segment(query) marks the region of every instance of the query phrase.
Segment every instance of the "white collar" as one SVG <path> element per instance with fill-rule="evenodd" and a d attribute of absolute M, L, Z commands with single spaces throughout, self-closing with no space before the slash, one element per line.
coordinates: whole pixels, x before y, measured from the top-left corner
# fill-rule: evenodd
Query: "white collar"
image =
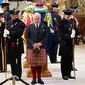
<path fill-rule="evenodd" d="M 37 27 L 38 24 L 38 28 L 40 24 L 39 23 L 34 25 L 36 26 L 34 27 Z"/>

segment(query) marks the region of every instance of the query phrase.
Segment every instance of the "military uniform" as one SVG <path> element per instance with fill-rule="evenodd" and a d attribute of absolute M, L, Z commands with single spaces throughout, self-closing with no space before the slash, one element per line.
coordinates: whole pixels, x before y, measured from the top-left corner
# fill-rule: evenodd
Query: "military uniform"
<path fill-rule="evenodd" d="M 71 32 L 72 26 L 71 28 L 72 24 L 69 20 L 64 19 L 62 20 L 61 21 L 59 29 L 60 27 L 60 36 L 61 38 L 60 43 L 60 47 L 59 54 L 61 57 L 61 69 L 62 77 L 66 76 L 65 75 L 69 76 L 71 71 L 72 65 L 71 60 L 72 62 L 72 39 L 70 38 Z"/>
<path fill-rule="evenodd" d="M 6 23 L 11 19 L 9 11 L 9 5 L 11 4 L 7 3 L 1 3 L 0 5 L 3 11 L 4 11 L 3 16 Z M 8 56 L 6 54 L 6 63 L 9 64 Z"/>
<path fill-rule="evenodd" d="M 22 38 L 21 37 L 23 33 L 25 27 L 24 23 L 23 23 L 18 19 L 14 20 L 12 22 L 12 20 L 8 22 L 7 28 L 10 32 L 10 34 L 7 39 L 7 43 L 8 57 L 9 61 L 11 65 L 12 73 L 12 75 L 18 75 L 16 76 L 21 77 L 22 70 L 21 65 L 21 54 L 24 53 L 23 42 Z"/>
<path fill-rule="evenodd" d="M 60 15 L 58 15 L 55 11 L 51 11 L 52 23 L 54 30 L 53 28 L 54 32 L 53 35 L 51 32 L 51 36 L 48 38 L 51 38 L 51 50 L 49 54 L 50 59 L 51 63 L 56 63 L 57 61 L 57 52 L 59 41 L 59 34 L 58 25 L 61 19 Z M 58 5 L 59 4 L 53 4 L 52 7 L 56 7 L 57 9 Z M 56 22 L 57 22 L 57 23 L 56 24 Z"/>
<path fill-rule="evenodd" d="M 3 10 L 0 9 L 0 72 L 4 72 L 5 70 L 5 63 L 4 50 L 4 42 L 3 33 L 5 26 L 5 24 L 3 14 L 4 13 Z"/>
<path fill-rule="evenodd" d="M 6 38 L 7 44 L 7 49 L 8 57 L 11 67 L 12 75 L 15 76 L 15 75 L 19 77 L 20 79 L 21 77 L 22 72 L 21 61 L 21 57 L 22 53 L 24 53 L 23 41 L 21 37 L 23 33 L 25 26 L 25 25 L 18 17 L 19 10 L 10 10 L 10 14 L 12 14 L 12 20 L 8 21 L 7 25 L 7 29 L 4 30 L 4 37 L 8 37 Z"/>
<path fill-rule="evenodd" d="M 4 55 L 4 40 L 3 35 L 3 31 L 5 27 L 5 23 L 2 21 L 0 21 L 0 72 L 4 72 L 5 70 L 4 60 L 5 62 L 4 58 L 5 59 L 3 54 L 2 56 L 2 51 Z"/>
<path fill-rule="evenodd" d="M 59 26 L 60 34 L 60 45 L 59 54 L 61 57 L 61 70 L 62 78 L 66 80 L 68 80 L 70 78 L 74 79 L 75 78 L 71 76 L 72 62 L 73 57 L 72 59 L 73 55 L 73 38 L 75 38 L 75 29 L 71 29 L 73 28 L 72 24 L 73 24 L 71 20 L 70 21 L 70 17 L 73 12 L 74 11 L 67 9 L 69 10 L 63 10 L 64 14 L 65 14 L 65 18 L 62 19 Z"/>

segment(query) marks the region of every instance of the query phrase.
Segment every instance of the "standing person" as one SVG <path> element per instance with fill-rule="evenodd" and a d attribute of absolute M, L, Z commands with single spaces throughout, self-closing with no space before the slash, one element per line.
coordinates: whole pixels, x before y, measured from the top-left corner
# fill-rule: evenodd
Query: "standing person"
<path fill-rule="evenodd" d="M 50 58 L 51 63 L 59 63 L 59 61 L 57 59 L 57 52 L 59 41 L 59 33 L 58 26 L 61 19 L 60 15 L 57 14 L 56 11 L 59 5 L 60 4 L 52 4 L 52 8 L 51 15 L 52 19 L 51 26 L 52 30 L 50 30 L 51 32 L 51 36 L 49 38 L 51 39 L 51 48 L 49 53 L 48 54 Z M 49 44 L 47 48 L 49 48 L 50 47 Z M 48 41 L 48 43 L 49 43 L 49 42 Z"/>
<path fill-rule="evenodd" d="M 60 38 L 60 45 L 59 54 L 61 57 L 61 71 L 62 77 L 64 80 L 68 80 L 69 78 L 73 79 L 76 78 L 71 76 L 72 62 L 72 56 L 73 58 L 72 53 L 73 53 L 72 50 L 73 45 L 72 42 L 73 38 L 75 38 L 75 29 L 72 29 L 72 24 L 73 24 L 71 20 L 70 21 L 71 14 L 74 12 L 72 10 L 68 9 L 64 10 L 63 11 L 65 15 L 63 19 L 61 21 L 59 26 L 60 36 L 61 40 Z"/>
<path fill-rule="evenodd" d="M 41 23 L 41 15 L 40 14 L 36 12 L 35 14 L 34 12 L 33 20 L 34 20 L 33 24 L 30 24 L 27 29 L 26 32 L 27 45 L 28 49 L 28 61 L 31 65 L 32 75 L 33 75 L 33 79 L 31 83 L 32 84 L 36 84 L 36 72 L 38 76 L 38 78 L 37 76 L 38 80 L 38 83 L 43 84 L 44 84 L 44 83 L 41 78 L 42 65 L 45 64 L 46 64 L 47 60 L 46 51 L 46 45 L 47 35 L 46 26 L 45 25 Z M 36 55 L 34 54 L 37 53 Z"/>
<path fill-rule="evenodd" d="M 77 21 L 76 16 L 78 9 L 79 6 L 70 6 L 70 7 L 74 12 L 72 14 L 70 19 L 71 19 L 74 24 L 74 29 L 76 30 L 75 43 L 75 44 L 79 43 L 77 41 L 80 36 L 80 33 L 78 27 L 78 19 Z M 73 70 L 77 71 L 77 69 L 72 66 L 72 70 L 75 71 Z M 72 63 L 73 65 L 73 60 Z"/>
<path fill-rule="evenodd" d="M 7 24 L 7 22 L 11 19 L 9 11 L 9 5 L 11 4 L 7 3 L 2 3 L 0 4 L 1 8 L 4 12 L 3 16 L 5 20 L 5 24 Z M 5 54 L 7 55 L 6 59 L 8 65 L 9 63 L 8 54 Z M 6 26 L 5 27 L 6 29 Z"/>
<path fill-rule="evenodd" d="M 5 71 L 4 58 L 4 43 L 3 32 L 5 28 L 5 24 L 3 15 L 4 13 L 2 9 L 0 9 L 0 72 L 4 72 Z M 2 53 L 3 53 L 3 54 L 2 55 Z"/>
<path fill-rule="evenodd" d="M 8 54 L 9 59 L 8 57 L 11 67 L 11 71 L 13 76 L 15 77 L 16 75 L 20 80 L 22 73 L 21 58 L 22 53 L 24 53 L 23 42 L 22 38 L 21 37 L 23 33 L 25 26 L 25 25 L 19 18 L 19 14 L 18 16 L 19 10 L 10 10 L 11 18 L 13 20 L 8 21 L 7 25 L 7 29 L 4 30 L 4 37 L 8 37 L 6 38 L 7 40 L 7 50 L 9 51 L 7 51 L 9 55 Z"/>
<path fill-rule="evenodd" d="M 73 23 L 74 21 L 74 27 L 76 31 L 75 42 L 75 44 L 77 44 L 77 40 L 79 36 L 80 38 L 80 32 L 78 28 L 78 25 L 79 23 L 76 17 L 78 11 L 78 7 L 80 6 L 70 6 L 71 10 L 75 11 L 72 13 L 70 20 L 71 19 Z"/>
<path fill-rule="evenodd" d="M 7 3 L 2 3 L 0 4 L 2 9 L 4 12 L 3 16 L 4 16 L 6 22 L 10 20 L 11 19 L 9 11 L 9 5 L 11 4 Z"/>

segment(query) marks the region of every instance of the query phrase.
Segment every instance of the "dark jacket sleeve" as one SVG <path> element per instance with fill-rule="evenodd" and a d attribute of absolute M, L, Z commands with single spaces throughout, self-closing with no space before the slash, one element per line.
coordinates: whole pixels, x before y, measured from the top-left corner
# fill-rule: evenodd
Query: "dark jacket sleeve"
<path fill-rule="evenodd" d="M 31 27 L 30 24 L 27 28 L 26 33 L 26 37 L 27 43 L 28 45 L 28 41 L 32 46 L 35 42 L 33 42 L 30 38 L 30 31 Z"/>

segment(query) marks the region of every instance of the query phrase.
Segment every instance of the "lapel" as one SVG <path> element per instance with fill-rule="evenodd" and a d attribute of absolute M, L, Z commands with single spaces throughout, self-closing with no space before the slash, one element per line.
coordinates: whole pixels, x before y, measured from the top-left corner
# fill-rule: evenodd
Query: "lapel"
<path fill-rule="evenodd" d="M 34 23 L 32 25 L 32 29 L 36 35 L 36 27 Z"/>
<path fill-rule="evenodd" d="M 35 34 L 36 34 L 37 30 L 35 24 L 33 22 L 32 27 L 32 28 Z M 39 27 L 40 32 L 42 32 L 42 26 L 40 22 Z"/>

